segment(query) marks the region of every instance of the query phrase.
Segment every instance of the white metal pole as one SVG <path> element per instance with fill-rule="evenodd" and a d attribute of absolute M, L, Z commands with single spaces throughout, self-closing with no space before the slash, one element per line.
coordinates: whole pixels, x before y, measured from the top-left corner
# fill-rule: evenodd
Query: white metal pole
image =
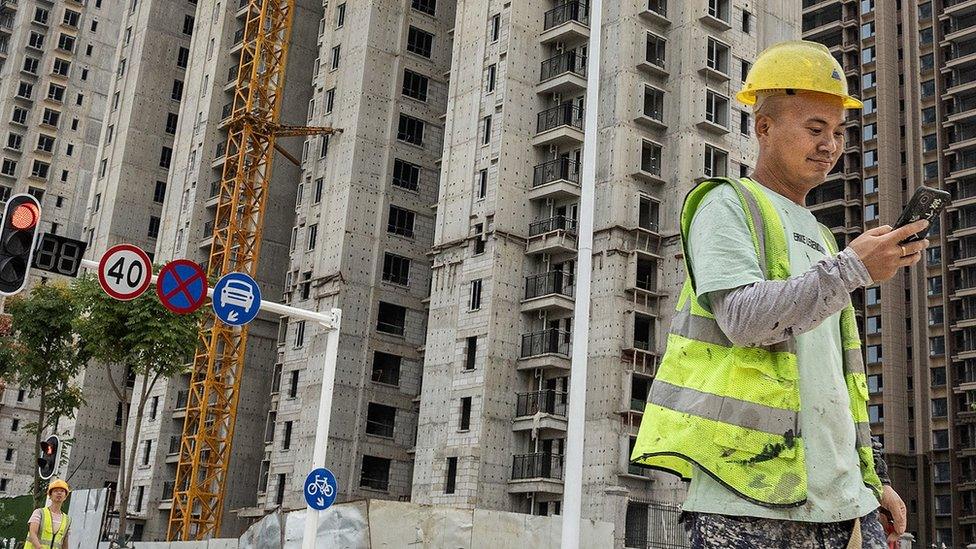
<path fill-rule="evenodd" d="M 597 154 L 599 89 L 600 77 L 602 0 L 590 0 L 588 4 L 590 33 L 587 66 L 587 84 L 584 119 L 584 138 L 578 232 L 578 253 L 572 342 L 573 346 L 568 411 L 567 448 L 565 456 L 561 543 L 561 549 L 579 549 L 580 543 L 586 391 L 592 267 L 593 222 L 595 202 L 595 173 Z"/>
<path fill-rule="evenodd" d="M 336 371 L 339 335 L 341 320 L 341 309 L 333 308 L 328 314 L 301 309 L 277 303 L 261 300 L 259 309 L 286 316 L 318 322 L 326 331 L 326 353 L 323 371 L 316 425 L 312 469 L 324 467 L 326 454 Z M 307 508 L 302 549 L 314 549 L 318 522 L 319 511 Z M 91 260 L 82 259 L 82 267 L 97 271 L 99 263 Z M 214 289 L 208 286 L 207 295 L 212 298 Z M 157 283 L 157 275 L 152 275 L 151 284 Z"/>
<path fill-rule="evenodd" d="M 341 322 L 341 309 L 332 309 L 332 318 L 331 329 L 327 328 L 326 356 L 323 369 L 314 444 L 312 469 L 324 467 L 327 448 L 338 352 L 339 330 Z M 320 511 L 306 507 L 302 549 L 314 549 Z"/>

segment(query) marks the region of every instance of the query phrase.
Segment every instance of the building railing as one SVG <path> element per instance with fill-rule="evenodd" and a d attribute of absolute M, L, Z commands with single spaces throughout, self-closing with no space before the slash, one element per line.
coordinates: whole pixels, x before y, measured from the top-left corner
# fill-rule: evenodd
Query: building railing
<path fill-rule="evenodd" d="M 543 163 L 534 167 L 533 183 L 532 184 L 533 188 L 556 181 L 563 180 L 570 181 L 578 184 L 580 180 L 580 166 L 578 162 L 569 158 L 557 158 Z"/>
<path fill-rule="evenodd" d="M 393 438 L 394 434 L 394 426 L 393 424 L 367 419 L 366 422 L 366 432 L 369 434 L 389 438 Z"/>
<path fill-rule="evenodd" d="M 559 294 L 571 297 L 574 295 L 574 273 L 556 270 L 528 276 L 526 277 L 525 294 L 525 299 L 531 299 L 546 295 L 555 294 Z"/>
<path fill-rule="evenodd" d="M 577 50 L 567 51 L 545 60 L 541 62 L 540 81 L 544 82 L 551 79 L 566 73 L 573 73 L 582 77 L 586 77 L 586 67 L 587 57 Z"/>
<path fill-rule="evenodd" d="M 537 118 L 537 134 L 554 129 L 560 126 L 568 125 L 583 130 L 583 109 L 572 103 L 565 103 L 554 107 L 550 108 L 538 113 Z"/>
<path fill-rule="evenodd" d="M 948 24 L 944 30 L 945 34 L 950 34 L 964 29 L 968 29 L 976 25 L 976 15 L 972 15 L 950 18 Z"/>
<path fill-rule="evenodd" d="M 546 31 L 570 21 L 576 21 L 583 24 L 588 24 L 588 6 L 586 2 L 575 1 L 571 1 L 560 5 L 553 9 L 546 12 L 544 16 L 544 30 Z"/>
<path fill-rule="evenodd" d="M 382 491 L 388 490 L 389 480 L 385 478 L 373 478 L 365 476 L 362 476 L 360 480 L 360 487 L 364 487 L 375 490 Z"/>
<path fill-rule="evenodd" d="M 553 328 L 545 330 L 522 334 L 520 358 L 526 358 L 546 354 L 558 354 L 569 356 L 571 347 L 571 339 L 570 332 Z"/>
<path fill-rule="evenodd" d="M 624 546 L 629 548 L 654 549 L 683 549 L 691 547 L 683 527 L 678 522 L 681 511 L 680 506 L 652 500 L 631 499 L 627 504 Z M 638 474 L 646 475 L 646 472 Z"/>
<path fill-rule="evenodd" d="M 539 235 L 558 230 L 563 230 L 575 236 L 577 227 L 577 220 L 566 216 L 561 215 L 531 223 L 529 227 L 529 235 L 530 237 Z"/>
<path fill-rule="evenodd" d="M 566 416 L 567 403 L 566 398 L 567 396 L 565 392 L 550 389 L 546 390 L 526 393 L 519 393 L 517 396 L 517 404 L 516 417 L 534 416 L 537 413 L 544 413 L 559 416 Z"/>
<path fill-rule="evenodd" d="M 548 452 L 538 452 L 529 454 L 513 455 L 512 480 L 517 480 L 537 478 L 544 478 L 561 480 L 563 477 L 563 466 L 562 455 Z"/>
<path fill-rule="evenodd" d="M 976 196 L 976 181 L 969 181 L 961 182 L 957 185 L 954 199 L 959 200 Z"/>
<path fill-rule="evenodd" d="M 820 204 L 837 200 L 841 200 L 845 198 L 844 185 L 835 185 L 837 186 L 815 189 L 808 194 L 808 202 L 811 204 Z"/>

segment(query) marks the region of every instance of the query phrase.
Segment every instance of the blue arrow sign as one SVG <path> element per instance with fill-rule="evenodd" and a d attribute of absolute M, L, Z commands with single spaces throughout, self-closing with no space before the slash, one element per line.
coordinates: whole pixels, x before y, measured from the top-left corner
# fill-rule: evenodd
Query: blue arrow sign
<path fill-rule="evenodd" d="M 252 321 L 256 316 L 260 308 L 261 298 L 261 292 L 255 280 L 246 274 L 238 272 L 232 272 L 222 277 L 214 287 L 212 306 L 217 317 L 226 324 L 234 326 L 242 326 Z"/>
<path fill-rule="evenodd" d="M 305 480 L 303 493 L 306 501 L 309 507 L 315 510 L 324 510 L 331 506 L 335 501 L 337 497 L 338 485 L 335 475 L 329 470 L 325 468 L 318 468 L 311 471 Z"/>

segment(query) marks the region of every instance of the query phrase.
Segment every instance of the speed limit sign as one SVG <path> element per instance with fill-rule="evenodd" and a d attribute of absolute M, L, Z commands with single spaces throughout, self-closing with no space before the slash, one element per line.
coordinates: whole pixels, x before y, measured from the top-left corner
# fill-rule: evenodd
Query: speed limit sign
<path fill-rule="evenodd" d="M 106 251 L 99 262 L 98 269 L 98 279 L 103 290 L 110 296 L 119 300 L 132 300 L 141 295 L 150 285 L 152 274 L 151 262 L 146 252 L 136 246 L 128 244 L 119 244 Z"/>

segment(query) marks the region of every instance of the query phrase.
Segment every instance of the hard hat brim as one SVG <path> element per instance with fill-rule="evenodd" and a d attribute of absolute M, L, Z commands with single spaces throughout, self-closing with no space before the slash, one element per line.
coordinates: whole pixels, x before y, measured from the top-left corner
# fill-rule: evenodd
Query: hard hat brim
<path fill-rule="evenodd" d="M 743 104 L 750 106 L 755 105 L 757 98 L 756 91 L 772 91 L 770 90 L 741 90 L 736 95 L 736 99 Z M 850 95 L 830 94 L 827 95 L 834 95 L 843 99 L 843 107 L 846 109 L 862 109 L 863 105 L 862 101 Z M 819 93 L 828 93 L 822 91 L 816 90 Z"/>

